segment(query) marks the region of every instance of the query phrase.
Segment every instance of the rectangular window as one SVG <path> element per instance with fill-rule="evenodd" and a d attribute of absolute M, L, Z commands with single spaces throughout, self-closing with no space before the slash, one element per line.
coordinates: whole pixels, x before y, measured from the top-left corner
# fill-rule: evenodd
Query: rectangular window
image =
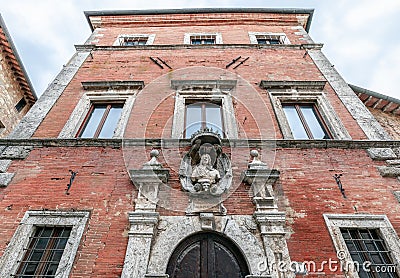
<path fill-rule="evenodd" d="M 195 45 L 215 44 L 216 44 L 216 36 L 214 35 L 194 35 L 190 37 L 190 44 Z"/>
<path fill-rule="evenodd" d="M 93 104 L 90 109 L 79 131 L 77 137 L 84 138 L 111 138 L 114 136 L 114 132 L 116 128 L 122 112 L 123 104 L 121 103 L 115 103 L 113 104 Z"/>
<path fill-rule="evenodd" d="M 16 104 L 15 109 L 19 112 L 23 111 L 22 110 L 27 104 L 26 100 L 24 98 L 20 98 L 22 99 Z"/>
<path fill-rule="evenodd" d="M 79 211 L 27 211 L 9 242 L 0 260 L 0 277 L 47 277 L 68 278 L 73 267 L 78 248 L 88 220 L 90 215 L 89 212 Z"/>
<path fill-rule="evenodd" d="M 260 44 L 282 44 L 284 43 L 284 39 L 279 35 L 256 35 L 257 43 Z"/>
<path fill-rule="evenodd" d="M 223 123 L 222 112 L 221 110 L 222 108 L 220 104 L 218 104 L 207 102 L 197 102 L 193 103 L 186 104 L 185 127 L 185 138 L 189 138 L 196 132 L 203 129 L 207 128 L 212 130 L 217 133 L 222 137 L 224 136 Z"/>
<path fill-rule="evenodd" d="M 13 277 L 55 277 L 56 272 L 69 237 L 71 232 L 71 227 L 35 227 L 35 234 L 30 238 L 30 242 L 16 275 Z"/>
<path fill-rule="evenodd" d="M 142 45 L 146 45 L 148 40 L 148 37 L 124 37 L 121 44 L 123 46 L 131 46 Z"/>
<path fill-rule="evenodd" d="M 332 137 L 329 132 L 318 111 L 314 104 L 287 104 L 283 103 L 282 107 L 285 114 L 291 130 L 294 139 L 331 139 Z"/>
<path fill-rule="evenodd" d="M 376 278 L 383 277 L 398 277 L 395 264 L 392 261 L 390 253 L 383 239 L 380 235 L 378 229 L 366 229 L 344 228 L 339 228 L 352 259 L 359 264 L 358 273 L 361 278 L 368 277 Z M 362 266 L 368 265 L 368 269 Z"/>
<path fill-rule="evenodd" d="M 154 42 L 156 34 L 119 34 L 117 38 L 115 42 L 114 40 L 113 46 L 129 46 L 148 45 L 152 45 Z"/>

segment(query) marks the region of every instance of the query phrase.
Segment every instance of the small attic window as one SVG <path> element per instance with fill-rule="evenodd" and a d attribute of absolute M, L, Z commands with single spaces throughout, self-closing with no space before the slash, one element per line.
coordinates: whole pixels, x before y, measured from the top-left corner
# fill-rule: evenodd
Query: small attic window
<path fill-rule="evenodd" d="M 206 45 L 223 44 L 222 38 L 222 34 L 220 33 L 185 33 L 184 38 L 184 44 L 195 45 Z"/>
<path fill-rule="evenodd" d="M 290 44 L 290 42 L 287 37 L 286 34 L 282 33 L 267 33 L 253 32 L 249 32 L 250 43 L 252 44 L 267 45 L 275 45 L 286 44 Z"/>
<path fill-rule="evenodd" d="M 21 112 L 23 109 L 27 104 L 26 100 L 24 98 L 20 98 L 22 99 L 15 105 L 15 109 L 19 112 Z"/>
<path fill-rule="evenodd" d="M 114 42 L 114 46 L 134 46 L 145 45 L 149 45 L 153 44 L 155 38 L 155 34 L 123 34 L 118 36 L 117 40 Z"/>
<path fill-rule="evenodd" d="M 196 45 L 207 44 L 216 44 L 216 36 L 214 35 L 198 35 L 196 36 L 191 36 L 190 39 L 190 44 Z"/>
<path fill-rule="evenodd" d="M 125 37 L 121 43 L 121 45 L 126 46 L 144 45 L 147 43 L 148 39 L 147 37 Z"/>

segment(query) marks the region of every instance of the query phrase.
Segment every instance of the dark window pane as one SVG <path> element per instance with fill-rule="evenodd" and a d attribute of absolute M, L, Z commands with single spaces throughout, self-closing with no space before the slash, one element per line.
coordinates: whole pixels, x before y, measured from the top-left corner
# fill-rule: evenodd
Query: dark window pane
<path fill-rule="evenodd" d="M 18 112 L 22 111 L 22 110 L 27 104 L 26 100 L 24 98 L 20 98 L 22 99 L 17 103 L 15 107 Z"/>
<path fill-rule="evenodd" d="M 122 105 L 118 106 L 115 106 L 111 108 L 105 121 L 101 131 L 99 135 L 99 138 L 111 138 L 114 136 L 114 132 L 120 118 L 122 110 Z"/>
<path fill-rule="evenodd" d="M 280 39 L 270 39 L 269 42 L 269 44 L 280 44 L 282 43 L 278 40 Z"/>
<path fill-rule="evenodd" d="M 66 227 L 36 227 L 36 231 L 29 244 L 29 246 L 18 270 L 16 277 L 46 277 L 50 278 L 55 276 L 58 266 L 65 248 L 67 238 L 61 236 L 68 236 L 72 228 Z"/>
<path fill-rule="evenodd" d="M 53 264 L 55 263 L 51 264 L 50 264 L 48 268 L 44 273 L 47 275 L 52 275 L 53 277 L 56 273 L 58 266 L 58 264 Z"/>
<path fill-rule="evenodd" d="M 323 128 L 321 123 L 318 118 L 316 114 L 316 112 L 313 106 L 301 106 L 301 111 L 309 127 L 314 139 L 329 139 L 329 137 L 326 132 Z"/>
<path fill-rule="evenodd" d="M 191 44 L 196 45 L 200 45 L 201 44 L 201 40 L 197 39 L 193 39 L 191 42 Z"/>
<path fill-rule="evenodd" d="M 350 252 L 352 260 L 357 262 L 360 266 L 358 273 L 360 277 L 393 277 L 398 278 L 397 273 L 391 272 L 394 265 L 390 258 L 389 251 L 384 244 L 376 229 L 348 229 L 342 228 L 341 231 L 347 247 Z M 371 263 L 370 272 L 365 271 L 362 266 L 367 261 Z M 383 269 L 390 270 L 385 272 L 377 271 L 379 272 L 374 272 L 374 270 L 381 270 L 383 265 Z"/>
<path fill-rule="evenodd" d="M 290 126 L 294 139 L 309 139 L 305 129 L 297 112 L 295 106 L 287 105 L 286 104 L 283 108 L 284 111 Z"/>
<path fill-rule="evenodd" d="M 95 106 L 92 111 L 91 115 L 90 115 L 88 120 L 80 137 L 85 138 L 93 138 L 99 125 L 104 113 L 106 109 L 106 106 Z"/>
<path fill-rule="evenodd" d="M 213 39 L 206 39 L 202 42 L 205 44 L 215 44 L 215 40 Z"/>
<path fill-rule="evenodd" d="M 29 263 L 29 265 L 28 263 L 24 272 L 24 274 L 31 275 L 35 274 L 35 272 L 38 266 L 38 263 Z"/>
<path fill-rule="evenodd" d="M 43 251 L 34 251 L 33 253 L 32 251 L 32 256 L 30 257 L 30 261 L 40 261 L 41 258 L 43 254 Z M 37 246 L 37 248 L 41 248 L 39 247 Z"/>
<path fill-rule="evenodd" d="M 122 44 L 122 45 L 127 46 L 145 45 L 146 45 L 148 38 L 146 37 L 128 37 L 130 38 L 125 38 Z"/>

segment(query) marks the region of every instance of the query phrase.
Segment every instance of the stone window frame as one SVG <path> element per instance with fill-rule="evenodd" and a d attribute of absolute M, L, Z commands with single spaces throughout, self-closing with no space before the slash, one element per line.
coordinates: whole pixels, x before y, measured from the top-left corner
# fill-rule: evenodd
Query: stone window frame
<path fill-rule="evenodd" d="M 74 262 L 76 254 L 82 238 L 90 213 L 86 211 L 72 212 L 48 211 L 27 211 L 24 216 L 15 232 L 2 257 L 0 260 L 0 277 L 8 277 L 12 274 L 15 274 L 18 270 L 20 262 L 25 254 L 28 245 L 30 241 L 30 237 L 34 234 L 36 226 L 67 226 L 72 228 L 68 242 L 66 245 L 55 276 L 61 278 L 68 278 Z"/>
<path fill-rule="evenodd" d="M 282 103 L 313 103 L 318 110 L 332 137 L 331 139 L 348 140 L 352 140 L 348 132 L 345 128 L 340 119 L 331 105 L 326 95 L 322 90 L 324 84 L 312 84 L 309 82 L 302 84 L 291 84 L 290 86 L 294 85 L 296 88 L 285 89 L 279 86 L 283 86 L 285 82 L 270 82 L 275 84 L 267 85 L 268 82 L 262 81 L 261 83 L 261 87 L 268 90 L 269 96 L 279 125 L 284 138 L 285 139 L 294 139 L 291 129 L 283 109 Z M 313 139 L 304 139 L 308 141 Z M 282 83 L 281 85 L 274 83 Z"/>
<path fill-rule="evenodd" d="M 248 32 L 249 37 L 250 41 L 250 44 L 258 44 L 257 36 L 277 36 L 283 45 L 284 44 L 291 44 L 286 34 L 284 33 L 265 32 Z"/>
<path fill-rule="evenodd" d="M 79 101 L 64 127 L 57 138 L 75 138 L 78 132 L 91 108 L 92 104 L 101 103 L 123 102 L 124 103 L 120 118 L 114 133 L 113 139 L 122 138 L 132 109 L 138 92 L 144 87 L 143 82 L 134 81 L 129 84 L 115 85 L 114 82 L 102 82 L 103 84 L 97 84 L 101 82 L 83 82 L 84 89 L 89 91 L 83 94 L 83 95 Z"/>
<path fill-rule="evenodd" d="M 184 44 L 191 45 L 191 37 L 196 36 L 215 36 L 215 44 L 223 44 L 222 35 L 221 33 L 185 33 L 184 36 Z"/>
<path fill-rule="evenodd" d="M 113 44 L 113 46 L 124 46 L 123 43 L 126 38 L 147 38 L 147 41 L 145 45 L 152 45 L 154 42 L 156 35 L 157 34 L 119 34 L 117 38 Z"/>
<path fill-rule="evenodd" d="M 233 104 L 233 99 L 230 91 L 236 87 L 236 80 L 171 80 L 171 87 L 176 90 L 175 99 L 175 103 L 171 137 L 175 139 L 184 139 L 186 102 L 192 102 L 198 100 L 203 102 L 209 100 L 213 102 L 217 101 L 221 103 L 223 122 L 223 131 L 227 139 L 238 139 L 238 132 Z"/>
<path fill-rule="evenodd" d="M 337 252 L 345 252 L 339 255 L 343 257 L 343 262 L 345 266 L 351 266 L 353 261 L 344 239 L 340 230 L 340 228 L 375 229 L 379 230 L 381 236 L 390 252 L 391 258 L 395 265 L 400 265 L 400 240 L 395 230 L 386 215 L 356 214 L 323 214 L 324 219 L 335 248 Z M 358 278 L 359 276 L 357 272 L 352 268 L 350 267 L 345 271 L 353 277 Z"/>

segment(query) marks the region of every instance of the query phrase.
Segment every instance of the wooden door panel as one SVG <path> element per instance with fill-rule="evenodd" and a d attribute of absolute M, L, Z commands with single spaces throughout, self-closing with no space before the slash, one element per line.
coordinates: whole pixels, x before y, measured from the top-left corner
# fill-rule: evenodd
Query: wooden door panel
<path fill-rule="evenodd" d="M 227 239 L 214 233 L 201 233 L 191 237 L 178 245 L 171 258 L 168 264 L 167 272 L 171 278 L 230 278 L 244 278 L 249 272 L 244 259 L 239 249 L 231 242 Z"/>
<path fill-rule="evenodd" d="M 240 267 L 234 255 L 226 247 L 221 244 L 214 242 L 214 247 L 215 261 L 214 259 L 215 267 L 215 278 L 227 278 L 225 277 L 234 278 L 239 278 L 243 277 L 241 271 Z"/>

